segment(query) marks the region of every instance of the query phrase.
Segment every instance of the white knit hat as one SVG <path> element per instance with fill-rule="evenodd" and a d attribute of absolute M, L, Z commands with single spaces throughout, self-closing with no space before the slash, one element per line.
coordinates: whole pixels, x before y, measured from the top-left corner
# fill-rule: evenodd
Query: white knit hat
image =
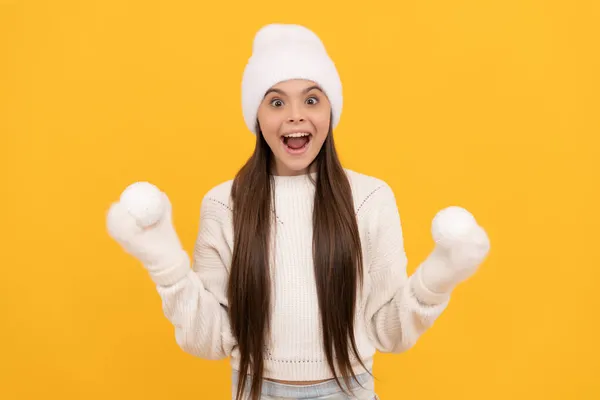
<path fill-rule="evenodd" d="M 305 27 L 293 24 L 269 24 L 260 29 L 256 34 L 253 43 L 252 54 L 245 68 L 242 80 L 242 104 L 244 120 L 250 131 L 256 134 L 256 122 L 258 109 L 267 90 L 274 85 L 280 82 L 291 79 L 306 79 L 316 82 L 323 90 L 330 102 L 332 110 L 332 128 L 336 127 L 339 121 L 342 109 L 343 98 L 341 81 L 336 68 L 329 56 L 322 42 L 317 35 Z"/>

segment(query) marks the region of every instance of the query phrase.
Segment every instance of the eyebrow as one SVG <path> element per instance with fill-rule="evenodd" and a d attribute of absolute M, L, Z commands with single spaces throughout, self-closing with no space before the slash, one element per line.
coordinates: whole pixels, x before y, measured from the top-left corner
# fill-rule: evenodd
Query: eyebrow
<path fill-rule="evenodd" d="M 269 93 L 274 92 L 278 93 L 284 96 L 288 96 L 287 95 L 283 90 L 275 88 L 271 88 L 265 93 L 264 97 L 266 97 Z M 324 91 L 319 87 L 320 86 L 314 85 L 304 89 L 301 94 L 305 94 L 314 89 L 316 89 L 322 92 Z"/>

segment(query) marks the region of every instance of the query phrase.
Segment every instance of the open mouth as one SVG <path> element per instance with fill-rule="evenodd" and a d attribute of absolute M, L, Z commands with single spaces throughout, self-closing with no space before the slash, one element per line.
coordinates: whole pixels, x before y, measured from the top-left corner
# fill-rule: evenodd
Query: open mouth
<path fill-rule="evenodd" d="M 282 143 L 287 152 L 293 154 L 301 154 L 306 151 L 312 139 L 312 134 L 305 132 L 298 133 L 293 133 L 281 136 Z"/>

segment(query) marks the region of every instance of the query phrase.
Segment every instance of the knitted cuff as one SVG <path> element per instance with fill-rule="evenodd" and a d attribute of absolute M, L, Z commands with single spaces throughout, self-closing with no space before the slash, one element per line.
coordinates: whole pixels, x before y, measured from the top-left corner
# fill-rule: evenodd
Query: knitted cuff
<path fill-rule="evenodd" d="M 419 267 L 415 272 L 411 279 L 411 284 L 412 290 L 416 298 L 422 303 L 430 305 L 437 305 L 449 301 L 451 291 L 440 293 L 434 292 L 425 286 L 422 276 L 423 268 Z"/>
<path fill-rule="evenodd" d="M 190 265 L 190 260 L 188 255 L 183 249 L 178 253 L 178 257 L 175 257 L 173 262 L 167 265 L 155 266 L 146 266 L 147 269 L 151 278 L 156 285 L 163 286 L 169 286 L 184 278 L 191 270 Z"/>

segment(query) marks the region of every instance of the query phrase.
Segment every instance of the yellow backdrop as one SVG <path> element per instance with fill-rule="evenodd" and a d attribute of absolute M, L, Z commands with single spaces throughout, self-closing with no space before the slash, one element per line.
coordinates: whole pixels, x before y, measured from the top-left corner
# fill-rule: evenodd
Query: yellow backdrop
<path fill-rule="evenodd" d="M 377 391 L 383 399 L 600 399 L 598 327 L 599 242 L 599 98 L 599 2 L 510 0 L 498 1 L 375 1 L 351 4 L 345 0 L 292 2 L 110 1 L 0 1 L 0 155 L 2 218 L 0 393 L 1 399 L 225 399 L 229 397 L 229 361 L 206 361 L 189 356 L 177 347 L 172 327 L 161 312 L 161 302 L 146 272 L 107 236 L 104 213 L 128 183 L 148 179 L 166 191 L 174 202 L 175 224 L 187 250 L 193 249 L 201 197 L 210 187 L 231 178 L 252 151 L 254 137 L 243 124 L 240 102 L 240 78 L 257 28 L 274 21 L 304 24 L 319 33 L 339 68 L 345 90 L 345 106 L 336 136 L 345 166 L 387 180 L 395 190 L 403 219 L 410 273 L 432 248 L 430 221 L 438 210 L 454 203 L 470 209 L 489 233 L 493 249 L 479 273 L 456 291 L 450 308 L 412 350 L 400 355 L 378 354 L 376 360 Z"/>

